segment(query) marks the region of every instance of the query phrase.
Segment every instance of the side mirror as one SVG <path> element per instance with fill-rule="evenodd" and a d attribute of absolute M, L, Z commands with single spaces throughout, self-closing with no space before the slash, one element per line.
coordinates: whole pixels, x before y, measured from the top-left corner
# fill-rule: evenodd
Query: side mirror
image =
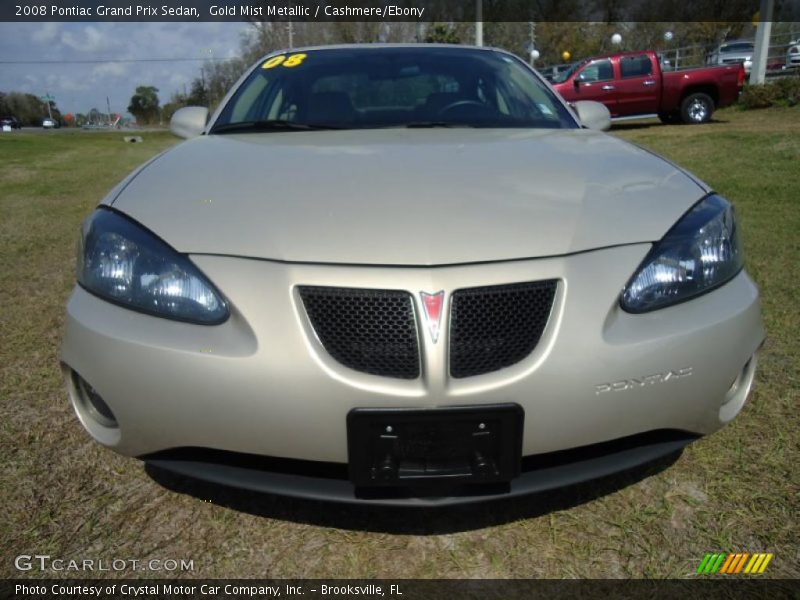
<path fill-rule="evenodd" d="M 207 108 L 190 106 L 179 109 L 173 115 L 170 122 L 170 130 L 176 135 L 183 138 L 188 139 L 199 136 L 205 129 L 209 112 Z"/>
<path fill-rule="evenodd" d="M 577 90 L 578 90 L 580 86 L 581 81 L 580 76 L 576 76 L 573 80 L 573 85 L 576 91 Z"/>
<path fill-rule="evenodd" d="M 604 131 L 610 129 L 611 123 L 611 116 L 607 107 L 603 103 L 592 101 L 576 101 L 573 106 L 582 124 L 586 127 L 593 130 Z"/>

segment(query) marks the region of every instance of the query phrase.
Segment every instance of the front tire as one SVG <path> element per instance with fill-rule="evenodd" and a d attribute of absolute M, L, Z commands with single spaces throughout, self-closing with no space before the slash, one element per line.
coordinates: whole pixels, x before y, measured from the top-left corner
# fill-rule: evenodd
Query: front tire
<path fill-rule="evenodd" d="M 714 101 L 710 96 L 704 93 L 693 93 L 684 98 L 681 105 L 681 117 L 684 122 L 688 124 L 696 124 L 705 123 L 709 121 L 714 110 Z"/>

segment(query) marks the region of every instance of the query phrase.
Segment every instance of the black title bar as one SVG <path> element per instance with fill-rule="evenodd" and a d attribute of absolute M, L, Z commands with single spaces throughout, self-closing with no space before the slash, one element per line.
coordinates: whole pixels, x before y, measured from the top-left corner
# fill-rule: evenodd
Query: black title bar
<path fill-rule="evenodd" d="M 273 21 L 342 22 L 470 22 L 474 21 L 497 22 L 593 21 L 600 22 L 750 22 L 759 17 L 761 0 L 693 0 L 689 3 L 672 0 L 618 0 L 611 2 L 584 0 L 300 0 L 165 0 L 141 1 L 119 0 L 4 0 L 0 4 L 0 21 L 9 22 L 86 21 L 135 22 Z M 773 7 L 772 21 L 800 21 L 800 0 L 771 0 Z"/>

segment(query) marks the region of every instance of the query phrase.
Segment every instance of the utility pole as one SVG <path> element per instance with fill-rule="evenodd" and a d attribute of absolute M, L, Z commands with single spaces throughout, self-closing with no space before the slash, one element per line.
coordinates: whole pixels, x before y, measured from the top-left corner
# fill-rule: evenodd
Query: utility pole
<path fill-rule="evenodd" d="M 751 84 L 759 84 L 764 83 L 768 56 L 774 6 L 774 0 L 761 0 L 759 15 L 759 21 L 757 28 L 755 42 L 755 48 L 749 82 Z"/>
<path fill-rule="evenodd" d="M 107 101 L 107 108 L 108 122 L 110 126 L 112 122 L 112 121 L 109 96 L 108 98 L 108 95 L 106 99 Z"/>
<path fill-rule="evenodd" d="M 483 46 L 483 19 L 482 0 L 476 0 L 476 11 L 475 34 L 475 45 L 480 47 Z"/>
<path fill-rule="evenodd" d="M 48 91 L 45 96 L 42 97 L 42 100 L 46 103 L 48 111 L 48 117 L 52 120 L 51 103 L 51 102 L 55 100 L 55 98 L 51 96 Z"/>
<path fill-rule="evenodd" d="M 213 93 L 212 86 L 213 78 L 209 76 L 209 90 L 208 95 L 209 109 L 213 104 Z M 213 69 L 214 64 L 213 48 L 209 48 L 208 52 L 209 52 L 210 65 Z"/>
<path fill-rule="evenodd" d="M 206 88 L 206 63 L 205 61 L 201 68 L 201 84 L 203 91 L 206 96 L 205 100 L 209 107 L 213 104 L 212 99 L 212 94 L 211 83 L 213 79 L 211 75 L 213 72 L 209 74 L 208 88 Z M 213 67 L 213 48 L 209 48 L 207 51 L 209 57 L 208 62 L 209 67 Z"/>

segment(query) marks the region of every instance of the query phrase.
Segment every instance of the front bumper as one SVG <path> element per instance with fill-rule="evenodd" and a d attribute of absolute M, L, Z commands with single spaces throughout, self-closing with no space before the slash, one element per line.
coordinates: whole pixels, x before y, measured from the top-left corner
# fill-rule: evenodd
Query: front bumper
<path fill-rule="evenodd" d="M 698 436 L 684 432 L 659 431 L 560 452 L 549 453 L 523 459 L 520 475 L 508 484 L 483 484 L 440 487 L 355 488 L 349 480 L 346 465 L 276 459 L 201 449 L 178 449 L 143 457 L 149 466 L 177 475 L 251 491 L 312 500 L 332 501 L 345 504 L 408 507 L 440 507 L 505 499 L 558 489 L 632 470 L 678 453 Z"/>
<path fill-rule="evenodd" d="M 98 441 L 127 456 L 144 456 L 176 448 L 204 448 L 253 455 L 343 464 L 347 462 L 346 416 L 352 408 L 414 408 L 515 403 L 525 410 L 522 456 L 540 455 L 599 443 L 666 428 L 700 435 L 714 432 L 741 411 L 752 379 L 753 357 L 764 336 L 756 287 L 744 272 L 719 289 L 683 304 L 637 316 L 618 308 L 619 291 L 651 247 L 646 243 L 553 258 L 437 268 L 372 267 L 290 264 L 217 256 L 192 256 L 193 260 L 229 299 L 233 314 L 225 324 L 211 327 L 169 321 L 117 307 L 76 287 L 69 301 L 62 359 L 66 370 L 78 373 L 101 395 L 116 416 L 118 427 L 106 427 L 93 418 L 71 384 L 71 393 L 80 421 Z M 538 346 L 525 360 L 497 372 L 460 379 L 450 378 L 447 367 L 448 337 L 446 319 L 437 344 L 419 327 L 423 372 L 417 380 L 399 380 L 356 372 L 339 364 L 326 353 L 313 332 L 296 289 L 299 285 L 408 289 L 419 303 L 419 292 L 444 290 L 447 298 L 455 289 L 548 279 L 559 280 L 552 313 Z"/>

